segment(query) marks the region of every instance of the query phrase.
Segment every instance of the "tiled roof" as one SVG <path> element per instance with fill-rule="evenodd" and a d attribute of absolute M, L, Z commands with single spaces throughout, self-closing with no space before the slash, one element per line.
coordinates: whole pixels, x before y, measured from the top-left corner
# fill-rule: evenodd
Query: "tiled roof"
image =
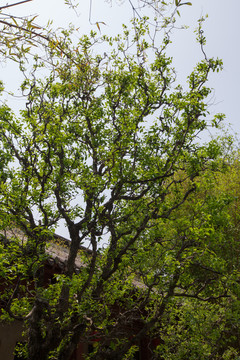
<path fill-rule="evenodd" d="M 68 257 L 70 245 L 71 245 L 71 241 L 59 235 L 54 234 L 52 238 L 47 241 L 48 242 L 47 246 L 46 251 L 49 256 L 47 263 L 51 266 L 55 265 L 59 268 L 63 270 L 65 269 Z M 77 274 L 81 268 L 87 266 L 86 259 L 87 259 L 86 255 L 91 255 L 92 251 L 84 246 L 79 246 L 79 251 L 75 263 L 75 270 Z M 26 240 L 26 236 L 22 230 L 15 228 L 3 231 L 0 231 L 4 238 L 8 239 L 13 238 L 18 238 L 20 242 L 24 243 Z M 145 289 L 145 285 L 136 277 L 132 282 L 134 286 L 140 289 Z M 84 255 L 84 262 L 83 259 L 83 253 Z"/>
<path fill-rule="evenodd" d="M 61 268 L 65 268 L 69 252 L 71 241 L 59 235 L 55 234 L 52 238 L 47 241 L 48 242 L 47 246 L 46 251 L 49 256 L 48 262 L 50 265 L 57 264 Z M 23 231 L 17 228 L 13 228 L 0 232 L 4 238 L 9 239 L 14 238 L 18 238 L 19 241 L 23 243 L 26 241 L 26 236 Z M 87 254 L 91 254 L 91 250 L 88 249 L 83 246 L 79 246 L 79 253 L 75 261 L 76 269 L 77 270 L 86 265 L 81 259 L 81 254 L 83 253 Z"/>

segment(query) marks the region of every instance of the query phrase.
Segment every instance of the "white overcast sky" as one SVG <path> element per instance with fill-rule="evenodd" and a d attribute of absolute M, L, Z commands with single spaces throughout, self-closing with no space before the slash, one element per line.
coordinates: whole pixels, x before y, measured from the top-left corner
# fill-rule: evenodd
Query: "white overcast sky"
<path fill-rule="evenodd" d="M 213 102 L 215 103 L 210 107 L 211 113 L 221 112 L 226 114 L 226 124 L 231 123 L 233 131 L 240 134 L 240 123 L 238 107 L 240 102 L 239 95 L 240 73 L 240 43 L 239 39 L 240 31 L 240 24 L 239 20 L 240 8 L 240 0 L 192 0 L 192 6 L 181 6 L 181 17 L 179 20 L 183 24 L 189 25 L 189 29 L 176 32 L 171 50 L 180 80 L 189 73 L 191 69 L 200 57 L 200 52 L 195 42 L 195 38 L 193 31 L 196 26 L 198 18 L 206 14 L 209 16 L 204 26 L 205 33 L 207 40 L 207 52 L 208 56 L 214 56 L 223 59 L 224 69 L 220 74 L 216 74 L 210 78 L 210 86 L 215 89 Z M 78 26 L 82 33 L 87 33 L 92 29 L 97 30 L 96 25 L 89 24 L 89 16 L 90 0 L 79 0 L 78 16 L 64 4 L 64 0 L 34 0 L 31 2 L 11 9 L 12 13 L 20 15 L 34 14 L 39 15 L 36 21 L 40 24 L 44 26 L 49 19 L 53 19 L 56 26 L 65 27 L 71 22 Z M 106 26 L 102 25 L 102 32 L 106 31 L 114 34 L 120 31 L 122 22 L 127 22 L 131 14 L 131 10 L 128 4 L 128 0 L 113 0 L 113 4 L 112 8 L 105 0 L 92 0 L 92 5 L 91 22 L 105 22 Z M 12 84 L 11 88 L 13 89 L 18 72 L 13 70 L 12 65 L 7 66 L 2 64 L 0 68 L 0 79 L 3 79 L 6 84 Z M 123 3 L 120 7 L 119 2 Z"/>

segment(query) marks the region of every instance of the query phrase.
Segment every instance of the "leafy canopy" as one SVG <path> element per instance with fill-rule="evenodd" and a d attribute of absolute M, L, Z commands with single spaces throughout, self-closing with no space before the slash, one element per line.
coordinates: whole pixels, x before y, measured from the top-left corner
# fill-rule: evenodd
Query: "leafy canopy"
<path fill-rule="evenodd" d="M 221 70 L 222 62 L 218 59 L 209 59 L 203 50 L 203 58 L 187 77 L 187 88 L 177 84 L 171 58 L 167 54 L 172 18 L 168 18 L 162 25 L 163 43 L 157 46 L 148 29 L 148 18 L 134 18 L 133 33 L 125 25 L 122 35 L 113 38 L 92 33 L 79 39 L 78 43 L 73 42 L 73 29 L 65 30 L 54 40 L 49 38 L 46 44 L 44 57 L 35 55 L 30 74 L 27 70 L 26 49 L 19 53 L 20 70 L 25 77 L 21 89 L 27 105 L 16 115 L 5 102 L 0 108 L 1 143 L 0 156 L 1 184 L 0 200 L 1 212 L 1 276 L 4 281 L 5 290 L 1 296 L 2 319 L 25 319 L 28 331 L 25 355 L 27 359 L 69 359 L 80 340 L 87 343 L 99 338 L 92 356 L 95 359 L 131 359 L 143 340 L 148 340 L 152 358 L 184 359 L 188 356 L 210 359 L 215 353 L 230 359 L 238 350 L 231 336 L 225 348 L 217 339 L 228 329 L 237 304 L 236 299 L 237 263 L 229 267 L 229 240 L 236 247 L 234 233 L 227 232 L 227 222 L 232 221 L 229 205 L 234 199 L 224 190 L 212 192 L 217 177 L 215 173 L 223 167 L 224 148 L 216 138 L 204 143 L 198 139 L 206 129 L 217 127 L 223 118 L 221 114 L 209 119 L 207 103 L 211 90 L 206 84 L 209 74 Z M 45 286 L 44 265 L 48 256 L 49 242 L 53 241 L 53 233 L 59 222 L 64 222 L 70 237 L 67 260 L 62 273 L 55 276 L 49 286 Z M 211 331 L 202 349 L 203 334 L 197 333 L 199 322 L 208 327 L 220 321 L 223 328 Z M 198 40 L 202 49 L 205 42 L 200 21 L 198 32 Z M 216 316 L 230 304 L 231 309 L 223 321 Z M 80 255 L 83 265 L 76 269 L 75 262 Z M 81 244 L 90 247 L 90 252 L 80 250 Z M 160 340 L 160 345 L 154 349 L 153 338 Z M 104 48 L 103 53 L 97 53 L 99 43 Z M 184 5 L 179 0 L 175 6 Z"/>

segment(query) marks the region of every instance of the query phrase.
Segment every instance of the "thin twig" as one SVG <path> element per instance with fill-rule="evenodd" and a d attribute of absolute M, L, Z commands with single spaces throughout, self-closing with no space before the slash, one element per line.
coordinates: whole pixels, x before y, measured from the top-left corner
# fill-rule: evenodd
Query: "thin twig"
<path fill-rule="evenodd" d="M 12 4 L 10 4 L 3 6 L 0 7 L 0 10 L 11 7 L 15 6 L 20 5 L 27 2 L 34 1 L 32 0 L 25 0 Z"/>

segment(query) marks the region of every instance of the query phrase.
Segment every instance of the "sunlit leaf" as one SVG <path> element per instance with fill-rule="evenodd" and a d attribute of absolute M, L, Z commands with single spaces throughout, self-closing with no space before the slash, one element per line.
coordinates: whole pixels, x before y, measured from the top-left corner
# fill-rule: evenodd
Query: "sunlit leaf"
<path fill-rule="evenodd" d="M 96 22 L 96 24 L 98 28 L 99 32 L 101 32 L 101 30 L 99 24 L 107 25 L 106 24 L 106 23 L 102 21 L 98 21 L 100 22 Z"/>
<path fill-rule="evenodd" d="M 190 2 L 184 2 L 186 3 L 179 4 L 179 6 L 188 5 L 192 6 L 192 3 Z"/>
<path fill-rule="evenodd" d="M 11 18 L 16 26 L 19 26 L 15 18 L 16 17 L 11 17 Z"/>
<path fill-rule="evenodd" d="M 100 29 L 99 22 L 96 22 L 96 24 L 100 33 L 101 30 Z"/>

